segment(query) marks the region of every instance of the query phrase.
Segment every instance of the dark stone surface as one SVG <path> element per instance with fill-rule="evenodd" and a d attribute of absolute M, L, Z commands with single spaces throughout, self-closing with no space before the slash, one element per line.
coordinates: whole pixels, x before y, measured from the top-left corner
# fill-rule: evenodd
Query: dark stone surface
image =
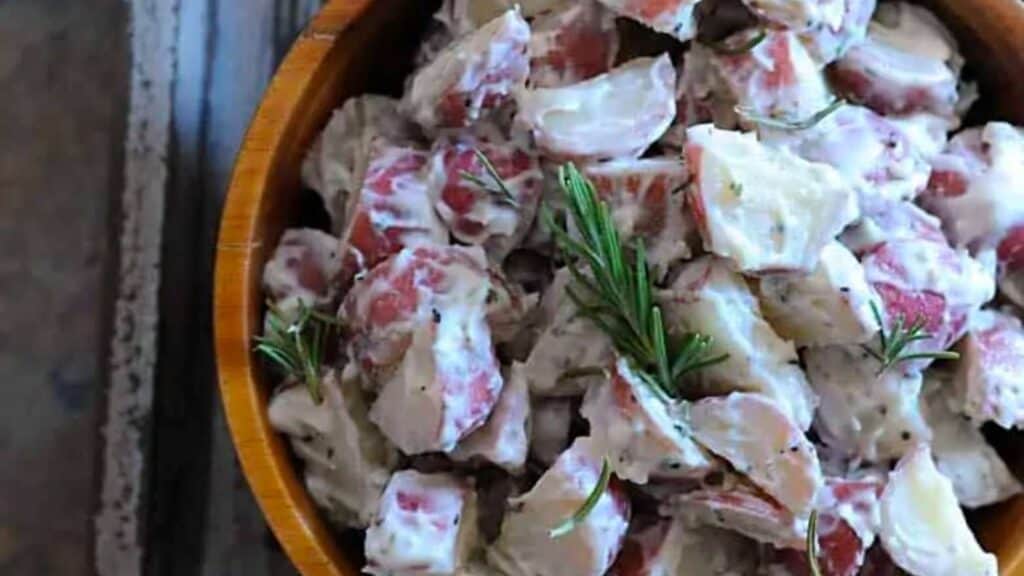
<path fill-rule="evenodd" d="M 121 188 L 128 69 L 127 4 L 122 0 L 7 0 L 0 3 L 0 247 L 0 371 L 3 392 L 0 419 L 0 574 L 78 575 L 92 573 L 92 519 L 99 481 L 99 426 L 103 409 L 108 324 L 111 314 L 112 273 L 115 269 L 112 222 Z"/>

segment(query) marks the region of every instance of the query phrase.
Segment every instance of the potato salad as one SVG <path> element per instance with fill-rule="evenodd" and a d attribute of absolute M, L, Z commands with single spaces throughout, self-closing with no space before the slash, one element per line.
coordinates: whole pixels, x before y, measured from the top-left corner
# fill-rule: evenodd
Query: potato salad
<path fill-rule="evenodd" d="M 1001 121 L 965 124 L 976 95 L 955 39 L 935 15 L 918 5 L 854 0 L 446 0 L 435 15 L 401 95 L 354 95 L 334 113 L 302 164 L 303 184 L 322 199 L 321 228 L 288 228 L 270 253 L 262 273 L 267 310 L 254 348 L 281 377 L 269 405 L 269 421 L 290 442 L 309 495 L 336 528 L 360 533 L 365 573 L 381 576 L 850 576 L 906 573 L 915 576 L 998 576 L 997 562 L 973 534 L 964 511 L 998 504 L 1022 492 L 1021 481 L 986 439 L 990 430 L 1024 428 L 1024 170 L 1024 129 Z"/>

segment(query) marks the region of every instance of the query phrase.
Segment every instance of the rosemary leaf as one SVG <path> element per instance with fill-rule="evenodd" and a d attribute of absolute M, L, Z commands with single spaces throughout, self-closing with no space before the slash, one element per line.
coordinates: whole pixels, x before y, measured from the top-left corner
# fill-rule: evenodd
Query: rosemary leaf
<path fill-rule="evenodd" d="M 835 99 L 826 107 L 807 118 L 799 119 L 778 118 L 761 115 L 745 107 L 737 106 L 734 109 L 740 116 L 754 123 L 771 128 L 788 131 L 796 131 L 805 130 L 813 127 L 847 103 L 842 99 Z"/>
<path fill-rule="evenodd" d="M 293 320 L 288 322 L 284 313 L 269 302 L 266 318 L 266 330 L 264 335 L 255 337 L 256 343 L 254 350 L 262 354 L 275 365 L 285 376 L 305 385 L 315 403 L 320 404 L 323 399 L 320 384 L 321 367 L 323 363 L 325 351 L 334 329 L 338 324 L 337 320 L 312 309 L 301 302 Z"/>
<path fill-rule="evenodd" d="M 501 202 L 514 207 L 518 207 L 518 201 L 496 169 L 493 164 L 480 149 L 474 148 L 475 156 L 483 167 L 486 174 L 490 182 L 479 176 L 466 171 L 460 171 L 460 177 L 468 182 L 493 195 Z"/>
<path fill-rule="evenodd" d="M 808 521 L 806 547 L 808 565 L 812 576 L 823 576 L 818 563 L 818 549 L 817 530 L 818 510 L 813 510 Z"/>
<path fill-rule="evenodd" d="M 559 525 L 549 531 L 550 538 L 559 538 L 570 533 L 580 525 L 594 509 L 607 489 L 611 478 L 611 468 L 607 458 L 603 456 L 601 470 L 598 480 L 593 489 L 580 507 L 574 512 L 572 516 Z"/>
<path fill-rule="evenodd" d="M 862 349 L 879 362 L 880 367 L 875 376 L 880 376 L 886 371 L 900 362 L 922 359 L 945 360 L 955 360 L 960 358 L 958 352 L 943 350 L 938 351 L 906 352 L 907 347 L 914 342 L 931 339 L 933 335 L 924 330 L 926 319 L 922 316 L 918 316 L 916 320 L 906 327 L 906 320 L 903 315 L 896 316 L 890 329 L 886 329 L 880 308 L 876 302 L 872 301 L 870 305 L 874 317 L 879 326 L 879 346 L 877 350 L 867 345 L 862 345 Z"/>

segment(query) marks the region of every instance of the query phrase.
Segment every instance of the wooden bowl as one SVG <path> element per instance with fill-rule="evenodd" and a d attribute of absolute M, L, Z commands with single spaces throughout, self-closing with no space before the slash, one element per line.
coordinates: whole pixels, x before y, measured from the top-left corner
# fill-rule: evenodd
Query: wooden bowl
<path fill-rule="evenodd" d="M 422 0 L 331 0 L 300 36 L 274 77 L 251 124 L 237 160 L 221 224 L 217 253 L 215 291 L 215 335 L 220 389 L 234 442 L 246 477 L 267 520 L 295 566 L 306 576 L 359 574 L 357 554 L 344 552 L 308 497 L 284 441 L 271 429 L 266 412 L 270 383 L 252 352 L 252 336 L 260 326 L 262 268 L 284 228 L 297 217 L 300 187 L 300 163 L 310 143 L 326 123 L 332 110 L 349 96 L 365 92 L 396 93 L 409 69 L 416 44 L 436 3 Z M 1017 0 L 923 0 L 954 30 L 985 98 L 974 121 L 999 118 L 1024 124 L 1024 5 Z M 1003 576 L 1024 576 L 1024 496 L 979 514 L 976 520 L 984 545 L 999 556 Z"/>

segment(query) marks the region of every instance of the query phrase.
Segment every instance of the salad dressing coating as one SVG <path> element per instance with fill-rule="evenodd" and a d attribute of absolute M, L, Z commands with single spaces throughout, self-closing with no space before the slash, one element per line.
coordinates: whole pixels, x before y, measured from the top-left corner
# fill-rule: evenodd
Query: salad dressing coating
<path fill-rule="evenodd" d="M 262 269 L 267 310 L 256 350 L 283 376 L 269 403 L 269 420 L 289 441 L 312 499 L 336 528 L 365 530 L 365 573 L 384 576 L 869 576 L 903 571 L 914 576 L 996 576 L 996 559 L 977 544 L 962 510 L 1000 504 L 1023 487 L 979 428 L 988 422 L 1006 428 L 1024 427 L 1024 327 L 1013 304 L 1024 305 L 1024 129 L 1000 121 L 960 128 L 977 89 L 961 80 L 963 57 L 947 29 L 924 7 L 864 0 L 446 0 L 433 19 L 401 98 L 361 94 L 342 104 L 310 149 L 302 168 L 303 183 L 321 196 L 331 230 L 286 229 Z"/>

